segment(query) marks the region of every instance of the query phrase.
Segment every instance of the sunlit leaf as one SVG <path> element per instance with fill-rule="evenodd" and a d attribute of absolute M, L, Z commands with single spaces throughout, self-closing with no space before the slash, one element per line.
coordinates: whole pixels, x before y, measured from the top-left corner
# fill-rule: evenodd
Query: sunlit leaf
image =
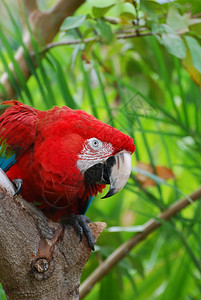
<path fill-rule="evenodd" d="M 153 33 L 158 33 L 162 34 L 171 33 L 173 34 L 174 32 L 167 24 L 163 24 L 153 23 L 151 27 Z"/>
<path fill-rule="evenodd" d="M 187 32 L 188 30 L 189 21 L 190 17 L 189 14 L 187 14 L 181 15 L 177 9 L 176 10 L 175 6 L 171 6 L 168 12 L 167 19 L 167 25 L 175 32 L 183 31 Z"/>
<path fill-rule="evenodd" d="M 64 31 L 80 27 L 84 22 L 86 18 L 86 15 L 81 15 L 77 16 L 67 17 L 64 21 L 60 29 L 62 31 Z"/>
<path fill-rule="evenodd" d="M 200 74 L 201 72 L 201 47 L 197 40 L 192 37 L 188 36 L 185 37 L 185 38 L 188 46 L 190 50 L 192 57 L 193 64 L 195 68 L 199 71 Z"/>
<path fill-rule="evenodd" d="M 168 33 L 170 34 L 162 34 L 162 39 L 163 43 L 169 52 L 175 56 L 182 59 L 183 58 L 186 56 L 186 48 L 184 43 L 181 37 L 177 36 L 179 35 Z"/>
<path fill-rule="evenodd" d="M 93 14 L 95 18 L 100 18 L 104 16 L 115 4 L 113 4 L 108 6 L 102 7 L 95 7 L 95 5 L 92 9 Z"/>

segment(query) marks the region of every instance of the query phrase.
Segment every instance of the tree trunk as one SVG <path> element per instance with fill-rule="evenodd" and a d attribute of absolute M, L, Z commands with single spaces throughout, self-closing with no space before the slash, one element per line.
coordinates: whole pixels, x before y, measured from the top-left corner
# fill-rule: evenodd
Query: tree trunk
<path fill-rule="evenodd" d="M 60 224 L 54 223 L 46 218 L 40 211 L 19 196 L 12 196 L 14 191 L 12 186 L 9 182 L 4 173 L 0 172 L 0 185 L 6 187 L 7 189 L 0 187 L 0 279 L 7 297 L 7 299 L 17 300 L 24 299 L 40 299 L 45 300 L 56 299 L 79 299 L 79 290 L 81 273 L 90 256 L 91 251 L 84 236 L 82 243 L 79 238 L 71 226 L 64 227 Z M 105 223 L 94 223 L 89 225 L 95 240 L 105 227 Z"/>

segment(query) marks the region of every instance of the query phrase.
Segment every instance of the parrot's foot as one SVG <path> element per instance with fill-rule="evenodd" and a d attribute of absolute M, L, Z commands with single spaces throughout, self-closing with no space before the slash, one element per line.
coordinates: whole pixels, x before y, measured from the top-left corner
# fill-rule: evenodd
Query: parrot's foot
<path fill-rule="evenodd" d="M 21 179 L 14 179 L 12 182 L 14 185 L 16 189 L 14 196 L 18 195 L 20 192 L 22 188 L 23 182 L 23 180 Z"/>
<path fill-rule="evenodd" d="M 89 227 L 87 223 L 90 223 L 90 219 L 84 215 L 77 215 L 71 214 L 73 215 L 70 215 L 67 221 L 68 224 L 72 226 L 76 231 L 76 232 L 80 237 L 80 241 L 82 241 L 83 235 L 84 234 L 87 240 L 89 247 L 94 251 L 95 242 L 93 236 Z"/>

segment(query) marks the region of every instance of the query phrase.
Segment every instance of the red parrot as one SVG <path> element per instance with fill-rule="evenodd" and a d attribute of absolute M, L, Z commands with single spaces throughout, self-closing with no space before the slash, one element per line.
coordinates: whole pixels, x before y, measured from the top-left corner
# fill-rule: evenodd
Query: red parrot
<path fill-rule="evenodd" d="M 6 163 L 4 159 L 4 169 L 9 179 L 17 183 L 21 189 L 21 179 L 23 182 L 21 194 L 27 201 L 35 203 L 43 212 L 46 216 L 55 221 L 68 219 L 68 221 L 76 230 L 80 235 L 82 239 L 83 231 L 88 239 L 89 246 L 94 247 L 94 241 L 87 224 L 89 220 L 84 215 L 93 198 L 97 193 L 102 191 L 106 184 L 110 184 L 110 188 L 105 198 L 113 195 L 122 189 L 126 183 L 131 172 L 131 155 L 134 151 L 135 147 L 132 139 L 118 130 L 98 120 L 82 110 L 73 110 L 67 107 L 55 107 L 47 111 L 40 111 L 14 100 L 1 102 L 9 106 L 0 117 L 0 139 L 6 142 L 7 150 L 12 153 Z"/>

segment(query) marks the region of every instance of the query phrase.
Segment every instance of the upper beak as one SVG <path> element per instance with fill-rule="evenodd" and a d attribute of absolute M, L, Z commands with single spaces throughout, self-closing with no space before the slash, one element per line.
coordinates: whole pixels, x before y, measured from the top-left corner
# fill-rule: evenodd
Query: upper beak
<path fill-rule="evenodd" d="M 123 151 L 114 156 L 114 161 L 113 165 L 108 171 L 110 186 L 108 193 L 103 197 L 101 198 L 107 198 L 121 191 L 126 184 L 131 173 L 132 166 L 131 155 L 129 152 Z M 107 160 L 106 163 L 107 165 Z"/>
<path fill-rule="evenodd" d="M 110 188 L 107 194 L 103 197 L 101 198 L 107 198 L 121 191 L 127 182 L 131 172 L 132 165 L 131 156 L 130 152 L 124 151 L 122 151 L 115 155 L 110 157 L 103 163 L 99 163 L 86 170 L 84 174 L 85 181 L 90 183 L 105 184 L 110 184 Z"/>

